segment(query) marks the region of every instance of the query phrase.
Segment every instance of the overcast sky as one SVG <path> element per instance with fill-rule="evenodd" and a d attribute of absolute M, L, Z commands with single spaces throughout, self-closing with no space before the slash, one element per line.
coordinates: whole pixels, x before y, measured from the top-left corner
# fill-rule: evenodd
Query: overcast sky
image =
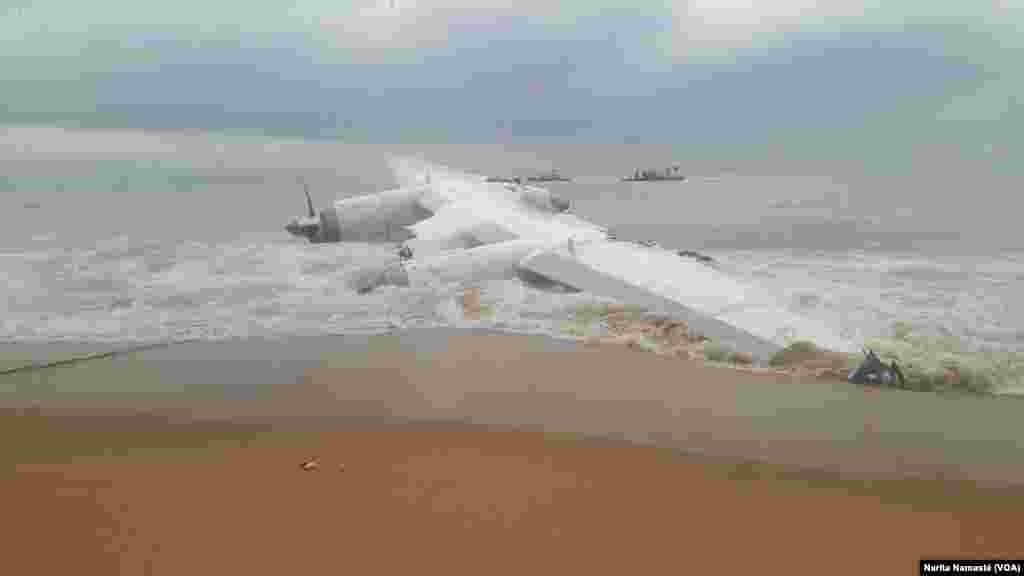
<path fill-rule="evenodd" d="M 738 150 L 781 146 L 807 158 L 858 155 L 885 162 L 939 149 L 1007 170 L 1019 163 L 1024 125 L 1019 95 L 1024 87 L 1024 0 L 662 0 L 556 2 L 535 0 L 203 0 L 147 1 L 133 0 L 7 0 L 0 16 L 0 123 L 100 127 L 187 128 L 265 131 L 282 134 L 390 142 L 660 142 Z"/>

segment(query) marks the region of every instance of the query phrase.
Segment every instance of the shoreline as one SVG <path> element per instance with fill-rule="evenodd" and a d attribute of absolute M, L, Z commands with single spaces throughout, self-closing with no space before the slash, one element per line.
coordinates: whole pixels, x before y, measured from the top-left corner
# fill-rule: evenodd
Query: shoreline
<path fill-rule="evenodd" d="M 974 481 L 1024 483 L 1024 422 L 1019 416 L 1022 405 L 1010 398 L 964 397 L 864 387 L 805 374 L 728 367 L 635 350 L 620 345 L 503 334 L 483 329 L 422 329 L 388 334 L 191 343 L 0 379 L 0 407 L 41 409 L 169 411 L 199 419 L 255 418 L 300 420 L 373 418 L 403 422 L 462 422 L 496 427 L 600 437 L 703 454 L 771 462 L 781 465 L 829 469 L 856 476 L 905 476 L 962 478 Z"/>

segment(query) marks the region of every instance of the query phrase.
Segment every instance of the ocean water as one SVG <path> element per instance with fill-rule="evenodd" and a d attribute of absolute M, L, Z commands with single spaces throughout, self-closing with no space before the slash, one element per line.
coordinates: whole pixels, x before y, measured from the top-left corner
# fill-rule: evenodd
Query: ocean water
<path fill-rule="evenodd" d="M 667 247 L 703 250 L 736 274 L 773 293 L 796 312 L 824 320 L 851 337 L 866 338 L 887 333 L 894 322 L 907 322 L 923 333 L 952 334 L 970 346 L 1024 351 L 1024 241 L 1016 231 L 1013 182 L 979 182 L 975 177 L 867 178 L 851 169 L 814 170 L 808 167 L 689 160 L 667 146 L 508 147 L 494 146 L 378 146 L 187 133 L 85 132 L 38 128 L 0 129 L 0 297 L 0 341 L 148 341 L 182 337 L 221 338 L 381 331 L 399 327 L 482 325 L 512 331 L 560 335 L 572 308 L 595 300 L 593 296 L 543 294 L 509 281 L 483 286 L 483 299 L 494 313 L 479 322 L 463 320 L 454 301 L 455 289 L 428 292 L 393 288 L 358 296 L 343 281 L 354 268 L 394 256 L 393 246 L 357 244 L 311 245 L 287 235 L 282 225 L 305 209 L 298 178 L 307 180 L 318 206 L 336 198 L 382 190 L 393 185 L 385 162 L 392 153 L 413 153 L 461 168 L 504 174 L 556 168 L 579 178 L 573 183 L 551 185 L 574 201 L 574 211 L 631 239 L 656 241 Z M 623 184 L 616 179 L 637 167 L 665 165 L 677 161 L 692 178 L 684 183 Z"/>

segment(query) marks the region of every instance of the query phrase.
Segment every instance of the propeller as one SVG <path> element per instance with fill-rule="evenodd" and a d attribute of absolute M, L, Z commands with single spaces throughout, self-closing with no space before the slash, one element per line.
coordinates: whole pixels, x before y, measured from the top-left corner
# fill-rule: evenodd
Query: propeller
<path fill-rule="evenodd" d="M 295 236 L 303 237 L 314 243 L 319 238 L 321 225 L 319 217 L 314 209 L 308 185 L 304 178 L 299 178 L 306 199 L 307 211 L 307 216 L 293 218 L 285 227 L 286 231 Z"/>
<path fill-rule="evenodd" d="M 312 218 L 316 218 L 316 215 L 311 198 L 308 185 L 304 178 L 300 178 L 301 183 L 304 191 L 307 202 L 308 212 L 308 217 L 312 219 Z"/>

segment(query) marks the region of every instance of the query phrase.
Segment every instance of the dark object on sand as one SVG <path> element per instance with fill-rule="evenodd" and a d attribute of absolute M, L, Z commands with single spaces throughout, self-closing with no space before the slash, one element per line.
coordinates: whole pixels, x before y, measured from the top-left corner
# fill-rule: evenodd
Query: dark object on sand
<path fill-rule="evenodd" d="M 41 208 L 41 203 L 33 201 L 23 203 L 23 207 L 26 209 L 37 209 Z"/>
<path fill-rule="evenodd" d="M 855 370 L 851 372 L 848 378 L 849 382 L 857 384 L 885 385 L 890 386 L 898 380 L 900 387 L 905 387 L 905 380 L 903 374 L 894 360 L 887 366 L 872 350 L 865 350 L 866 357 L 863 363 Z"/>
<path fill-rule="evenodd" d="M 398 252 L 398 255 L 401 260 L 410 260 L 413 256 L 413 252 L 411 248 L 407 245 L 402 245 Z"/>
<path fill-rule="evenodd" d="M 714 262 L 713 258 L 709 256 L 690 250 L 679 250 L 676 254 L 682 257 L 686 257 L 693 258 L 701 262 L 709 264 Z"/>

